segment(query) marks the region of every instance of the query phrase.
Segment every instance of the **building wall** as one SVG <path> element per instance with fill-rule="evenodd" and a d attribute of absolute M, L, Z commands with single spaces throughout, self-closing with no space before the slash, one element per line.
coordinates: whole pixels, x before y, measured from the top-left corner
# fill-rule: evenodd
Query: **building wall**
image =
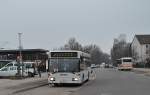
<path fill-rule="evenodd" d="M 143 45 L 140 44 L 136 37 L 135 37 L 133 41 L 131 46 L 132 52 L 132 56 L 135 63 L 139 63 L 144 64 L 146 63 L 146 59 L 149 57 L 150 53 L 150 51 L 147 55 L 146 53 L 148 51 L 150 50 L 150 49 L 148 48 L 146 48 L 146 44 L 141 44 Z M 149 45 L 149 47 L 150 47 L 150 46 Z M 148 49 L 149 49 L 149 50 L 148 50 Z"/>
<path fill-rule="evenodd" d="M 142 50 L 141 52 L 142 48 L 142 47 L 136 37 L 135 37 L 133 41 L 131 46 L 132 52 L 132 56 L 135 63 L 140 63 L 142 60 Z"/>
<path fill-rule="evenodd" d="M 141 45 L 141 50 L 142 48 L 141 52 L 142 50 L 142 63 L 145 63 L 146 59 L 146 45 L 144 44 L 145 45 Z"/>

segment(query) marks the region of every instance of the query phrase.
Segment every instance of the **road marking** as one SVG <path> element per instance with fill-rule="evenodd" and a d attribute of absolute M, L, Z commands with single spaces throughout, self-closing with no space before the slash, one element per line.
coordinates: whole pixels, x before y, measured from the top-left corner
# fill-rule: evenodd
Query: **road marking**
<path fill-rule="evenodd" d="M 111 95 L 113 94 L 107 93 L 103 93 L 100 95 Z"/>
<path fill-rule="evenodd" d="M 63 94 L 61 95 L 68 95 L 72 92 L 63 92 Z"/>

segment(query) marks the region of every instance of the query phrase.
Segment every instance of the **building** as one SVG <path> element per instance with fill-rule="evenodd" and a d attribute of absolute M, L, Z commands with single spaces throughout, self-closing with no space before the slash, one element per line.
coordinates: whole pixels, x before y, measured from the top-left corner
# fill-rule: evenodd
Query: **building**
<path fill-rule="evenodd" d="M 45 69 L 46 67 L 46 62 L 48 58 L 47 51 L 48 53 L 48 50 L 40 49 L 22 49 L 21 54 L 22 52 L 22 58 L 23 62 L 30 61 L 28 62 L 33 62 L 37 61 L 41 63 L 42 65 L 43 63 L 43 70 L 47 70 Z M 18 60 L 19 54 L 20 56 L 20 52 L 19 49 L 14 49 L 12 50 L 0 50 L 0 60 L 4 60 L 2 61 L 7 60 Z"/>
<path fill-rule="evenodd" d="M 145 65 L 150 64 L 150 35 L 135 35 L 134 39 L 133 40 L 131 45 L 132 55 L 134 63 L 138 64 L 142 66 L 147 66 Z"/>

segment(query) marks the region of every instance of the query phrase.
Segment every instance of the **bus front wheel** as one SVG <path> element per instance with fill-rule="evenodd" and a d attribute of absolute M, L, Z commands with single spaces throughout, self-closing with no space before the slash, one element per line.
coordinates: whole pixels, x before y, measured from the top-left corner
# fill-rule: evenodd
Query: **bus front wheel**
<path fill-rule="evenodd" d="M 88 81 L 90 76 L 89 71 L 88 73 L 88 77 L 87 81 Z"/>

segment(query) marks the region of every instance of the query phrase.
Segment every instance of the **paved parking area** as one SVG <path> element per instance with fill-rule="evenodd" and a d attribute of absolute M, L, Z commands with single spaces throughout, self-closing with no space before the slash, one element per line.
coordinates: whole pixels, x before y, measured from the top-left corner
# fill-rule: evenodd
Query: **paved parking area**
<path fill-rule="evenodd" d="M 43 84 L 43 80 L 46 84 L 47 80 L 47 73 L 42 73 L 42 77 L 40 79 L 38 75 L 36 75 L 36 76 L 32 78 L 28 78 L 16 80 L 12 79 L 0 79 L 0 95 L 7 95 L 13 92 L 17 89 L 22 89 L 26 87 L 37 86 L 37 83 L 41 84 L 42 82 Z"/>

